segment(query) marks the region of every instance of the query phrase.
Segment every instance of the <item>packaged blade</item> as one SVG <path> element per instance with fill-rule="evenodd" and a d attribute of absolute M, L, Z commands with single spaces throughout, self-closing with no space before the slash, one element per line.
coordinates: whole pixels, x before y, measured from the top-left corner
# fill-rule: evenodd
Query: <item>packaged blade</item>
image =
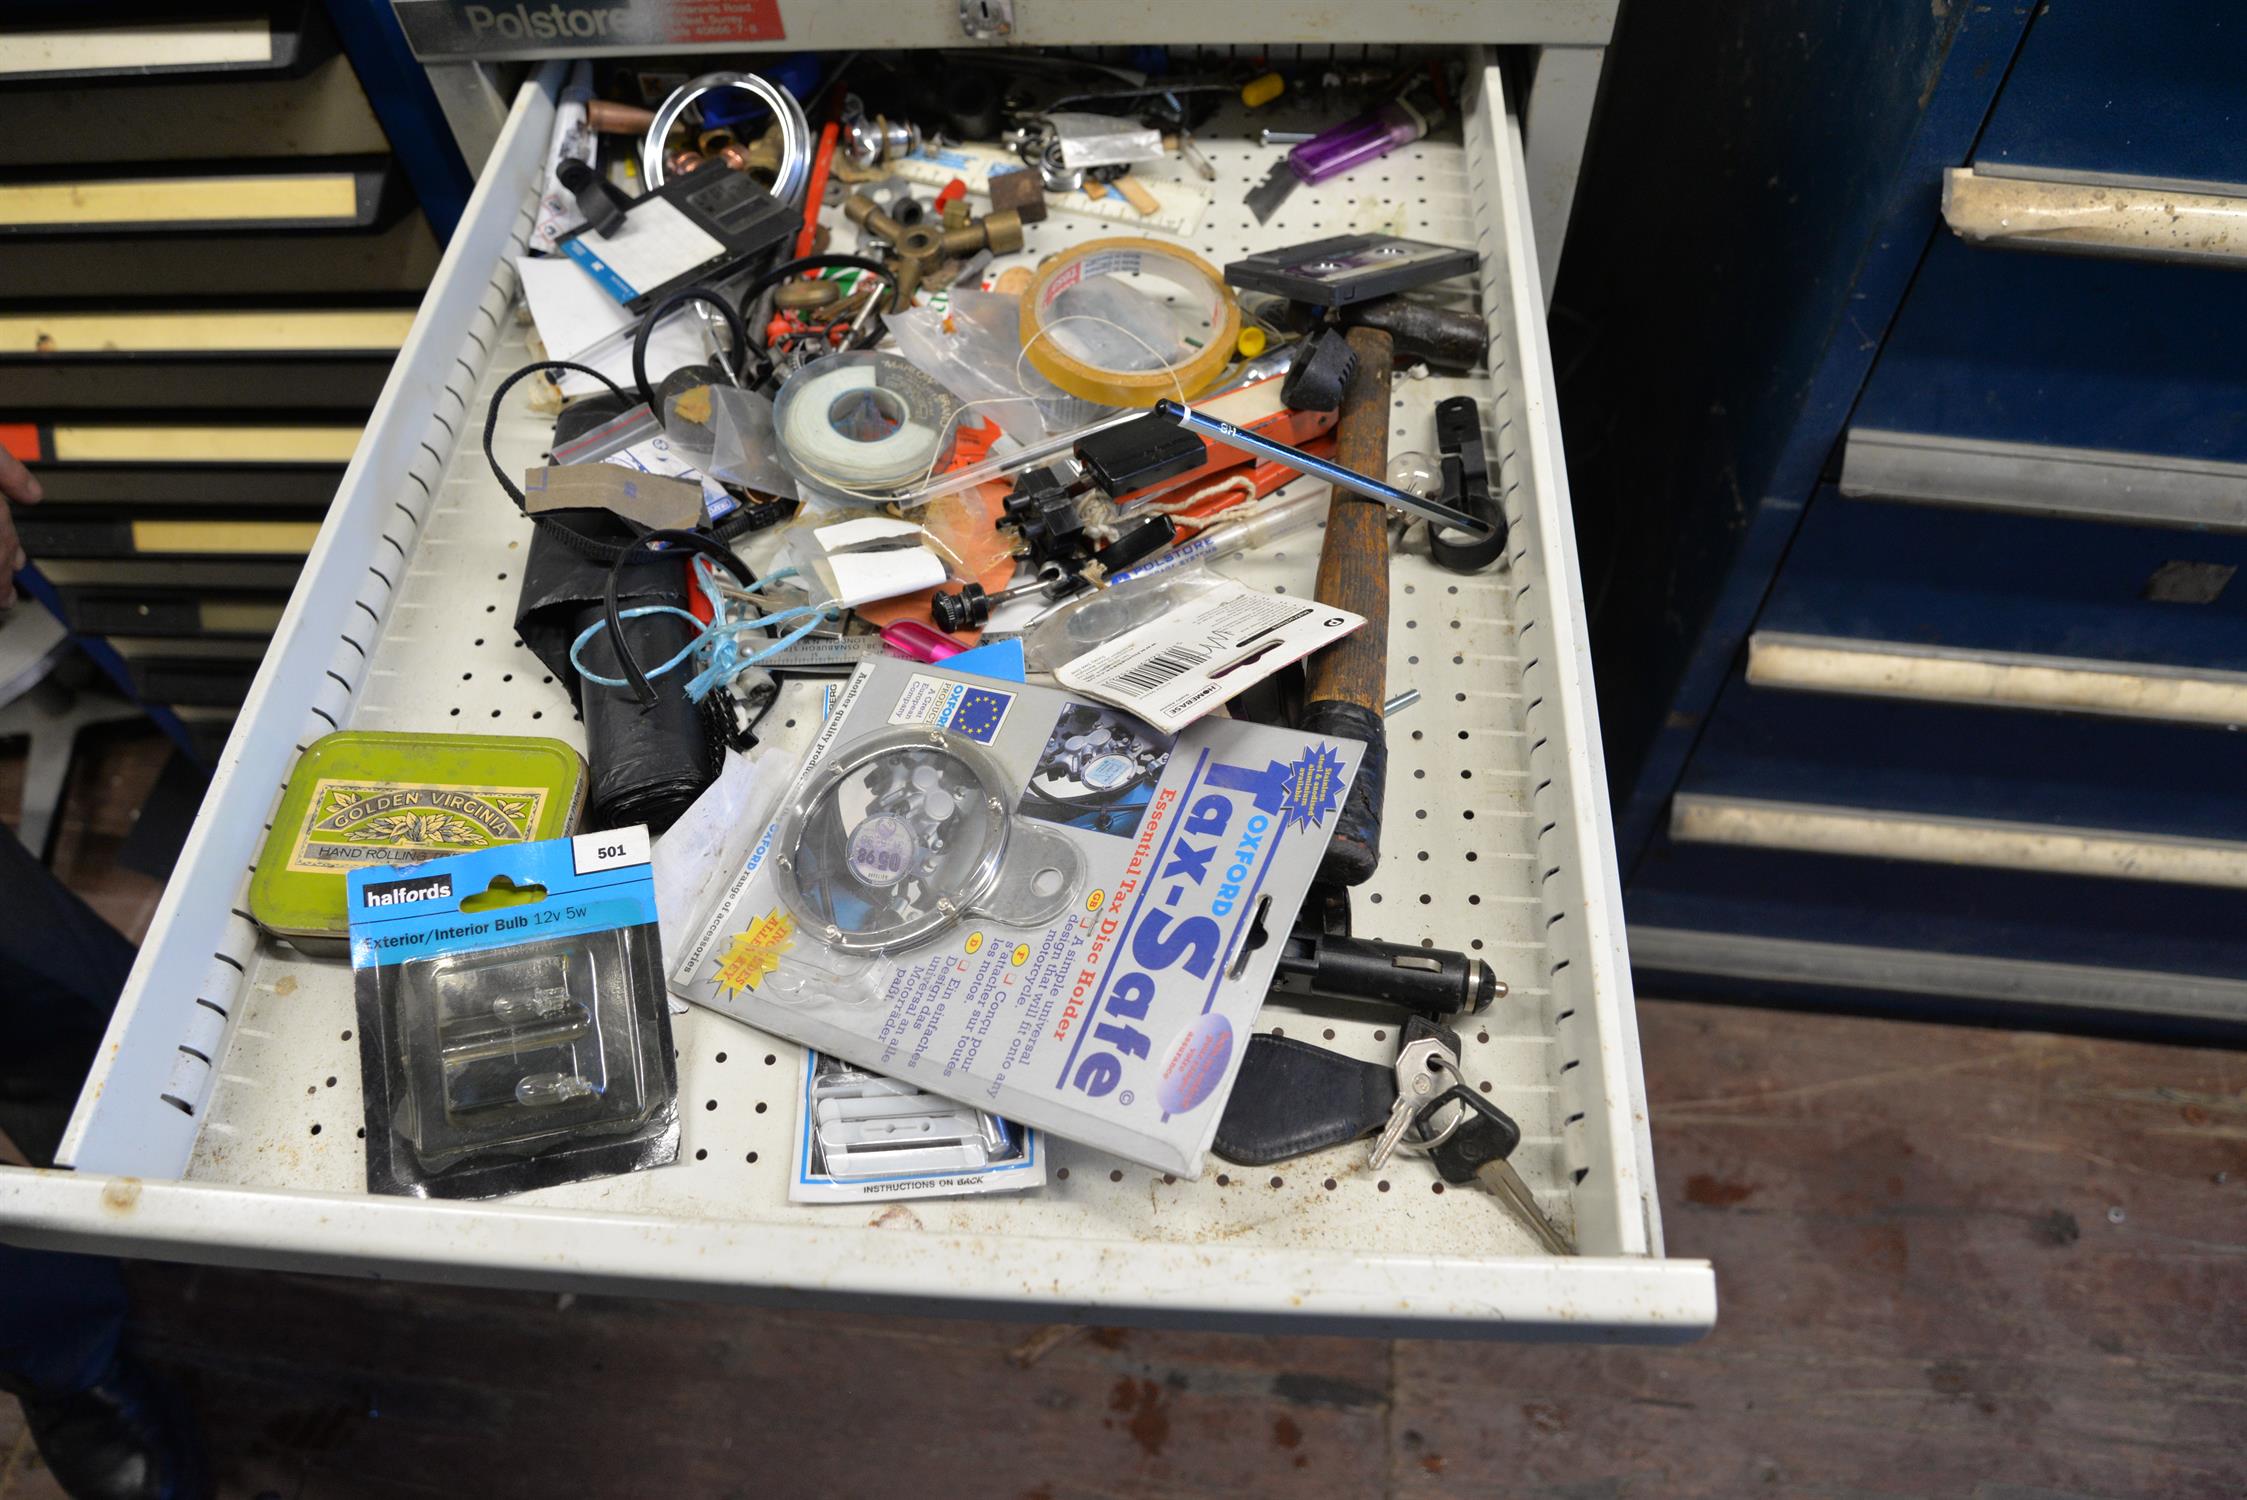
<path fill-rule="evenodd" d="M 796 642 L 758 664 L 766 670 L 847 675 L 865 660 L 884 654 L 884 646 L 880 636 L 868 634 L 833 638 L 813 638 Z"/>

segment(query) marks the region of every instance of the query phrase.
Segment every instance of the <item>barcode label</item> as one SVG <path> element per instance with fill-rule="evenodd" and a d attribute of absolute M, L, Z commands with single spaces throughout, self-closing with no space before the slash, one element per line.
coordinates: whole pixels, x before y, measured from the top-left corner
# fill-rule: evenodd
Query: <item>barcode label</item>
<path fill-rule="evenodd" d="M 1187 646 L 1174 646 L 1107 678 L 1108 686 L 1136 694 L 1152 693 L 1182 674 L 1209 660 L 1209 651 Z"/>
<path fill-rule="evenodd" d="M 1364 623 L 1360 617 L 1308 599 L 1264 593 L 1225 578 L 1188 595 L 1178 607 L 1060 666 L 1055 675 L 1063 686 L 1127 710 L 1159 729 L 1174 732 L 1254 683 Z"/>

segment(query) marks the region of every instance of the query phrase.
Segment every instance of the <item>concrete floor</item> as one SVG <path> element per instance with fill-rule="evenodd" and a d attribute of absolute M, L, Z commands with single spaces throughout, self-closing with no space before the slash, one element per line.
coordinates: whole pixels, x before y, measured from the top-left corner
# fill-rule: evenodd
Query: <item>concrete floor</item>
<path fill-rule="evenodd" d="M 1721 1286 L 1718 1329 L 1701 1344 L 1670 1350 L 1245 1337 L 840 1315 L 398 1285 L 163 1266 L 136 1270 L 138 1348 L 190 1390 L 207 1426 L 224 1496 L 611 1495 L 1017 1497 L 1021 1500 L 1243 1494 L 1593 1497 L 1970 1496 L 1978 1500 L 2247 1494 L 2247 1057 L 2228 1051 L 1651 1000 L 1640 1008 L 1669 1250 L 1715 1261 Z M 120 914 L 138 910 L 134 882 L 102 868 L 100 844 L 137 772 L 92 767 L 72 873 Z M 60 1493 L 0 1402 L 0 1500 L 45 1500 Z"/>

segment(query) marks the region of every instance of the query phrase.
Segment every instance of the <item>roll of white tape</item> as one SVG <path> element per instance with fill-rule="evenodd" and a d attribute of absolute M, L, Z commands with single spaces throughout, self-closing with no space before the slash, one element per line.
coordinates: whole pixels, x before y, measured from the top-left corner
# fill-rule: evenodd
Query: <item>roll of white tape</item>
<path fill-rule="evenodd" d="M 802 367 L 788 378 L 774 404 L 774 421 L 781 462 L 804 486 L 845 503 L 874 505 L 921 484 L 952 450 L 961 403 L 930 376 L 902 358 L 878 351 L 834 355 Z"/>

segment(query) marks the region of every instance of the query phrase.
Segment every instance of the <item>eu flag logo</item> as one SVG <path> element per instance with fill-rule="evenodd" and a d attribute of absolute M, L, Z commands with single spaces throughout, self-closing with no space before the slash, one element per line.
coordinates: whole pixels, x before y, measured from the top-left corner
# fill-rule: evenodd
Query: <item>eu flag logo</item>
<path fill-rule="evenodd" d="M 991 743 L 1003 720 L 1012 695 L 981 688 L 969 688 L 963 693 L 951 715 L 949 725 L 950 730 L 976 742 L 986 744 Z"/>

